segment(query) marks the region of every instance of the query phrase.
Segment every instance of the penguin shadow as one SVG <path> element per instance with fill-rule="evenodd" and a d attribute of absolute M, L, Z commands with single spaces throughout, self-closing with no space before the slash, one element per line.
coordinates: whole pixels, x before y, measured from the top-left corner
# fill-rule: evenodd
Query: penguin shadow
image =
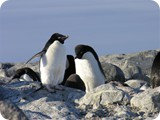
<path fill-rule="evenodd" d="M 22 107 L 28 105 L 26 104 L 31 104 L 33 103 L 35 107 L 40 105 L 43 106 L 47 105 L 52 108 L 50 108 L 51 110 L 54 106 L 57 108 L 64 106 L 70 113 L 75 115 L 76 117 L 78 113 L 79 112 L 72 112 L 74 111 L 78 111 L 74 102 L 75 99 L 78 99 L 84 95 L 84 93 L 83 91 L 65 87 L 61 86 L 64 88 L 64 91 L 58 90 L 54 93 L 50 93 L 48 90 L 44 89 L 40 89 L 39 91 L 35 92 L 33 91 L 36 89 L 31 88 L 27 88 L 28 86 L 29 85 L 35 81 L 17 81 L 19 82 L 11 83 L 9 86 L 1 88 L 0 86 L 0 92 L 2 93 L 4 93 L 0 95 L 0 100 L 3 99 L 9 99 L 19 107 L 20 106 Z M 26 116 L 35 114 L 35 116 L 40 116 L 41 118 L 48 119 L 53 119 L 50 117 L 52 116 L 48 114 L 43 112 L 43 108 L 42 111 L 38 112 L 34 110 L 26 109 L 23 110 L 23 111 L 26 115 Z M 24 89 L 20 89 L 23 85 Z M 42 103 L 44 102 L 45 104 Z M 12 88 L 13 87 L 15 88 Z"/>
<path fill-rule="evenodd" d="M 29 110 L 24 111 L 30 114 L 37 114 L 37 115 L 42 117 L 40 118 L 47 119 L 52 119 L 50 116 L 46 115 L 41 112 L 37 112 Z"/>
<path fill-rule="evenodd" d="M 24 111 L 21 110 L 17 104 L 21 97 L 20 95 L 20 91 L 9 88 L 5 86 L 0 86 L 0 112 L 1 112 L 0 114 L 3 114 L 3 117 L 8 120 L 9 118 L 9 120 L 12 119 L 20 119 L 27 120 L 27 118 L 24 112 Z"/>
<path fill-rule="evenodd" d="M 22 110 L 21 111 L 20 106 L 30 103 L 31 102 L 22 102 L 24 103 L 18 102 L 23 98 L 21 98 L 22 93 L 20 91 L 11 89 L 12 88 L 7 88 L 0 86 L 0 94 L 1 92 L 0 97 L 0 110 L 3 114 L 3 118 L 4 116 L 7 120 L 7 118 L 22 119 L 28 120 L 27 116 L 29 115 L 27 114 L 36 114 L 41 116 L 41 118 L 48 119 L 52 119 L 51 117 L 41 112 L 37 112 L 30 110 Z"/>
<path fill-rule="evenodd" d="M 42 89 L 36 92 L 37 93 L 31 93 L 28 97 L 28 95 L 22 98 L 28 101 L 20 104 L 23 105 L 34 102 L 38 102 L 37 105 L 41 104 L 42 107 L 44 101 L 44 106 L 46 105 L 50 108 L 47 108 L 54 112 L 54 109 L 51 109 L 54 107 L 58 109 L 61 108 L 67 109 L 67 112 L 62 114 L 66 114 L 67 117 L 68 113 L 73 115 L 76 116 L 81 116 L 79 112 L 78 113 L 79 109 L 75 107 L 78 105 L 74 102 L 77 99 L 79 99 L 85 95 L 85 92 L 84 92 L 80 90 L 67 87 L 63 86 L 60 86 L 65 90 L 56 90 L 56 92 L 51 93 L 46 89 Z M 26 112 L 31 112 L 33 114 L 37 114 L 45 118 L 46 119 L 54 119 L 48 114 L 46 114 L 42 112 L 38 112 L 30 111 L 27 110 Z"/>

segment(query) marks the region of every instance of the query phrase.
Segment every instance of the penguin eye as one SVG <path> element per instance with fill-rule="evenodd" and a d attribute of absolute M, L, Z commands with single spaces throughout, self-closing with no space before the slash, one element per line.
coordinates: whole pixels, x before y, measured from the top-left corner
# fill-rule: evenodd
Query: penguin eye
<path fill-rule="evenodd" d="M 61 37 L 58 37 L 58 39 L 61 39 Z"/>

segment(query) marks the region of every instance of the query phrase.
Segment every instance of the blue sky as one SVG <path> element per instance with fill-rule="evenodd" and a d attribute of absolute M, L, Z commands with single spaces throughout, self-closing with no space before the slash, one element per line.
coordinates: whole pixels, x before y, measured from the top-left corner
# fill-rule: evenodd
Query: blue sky
<path fill-rule="evenodd" d="M 99 56 L 110 54 L 132 53 L 147 50 L 160 49 L 160 10 L 157 4 L 150 0 L 9 0 L 3 4 L 0 10 L 0 62 L 23 62 L 28 60 L 31 56 L 40 51 L 53 33 L 57 32 L 69 35 L 69 39 L 65 43 L 67 54 L 74 54 L 74 47 L 78 44 L 87 44 L 93 47 L 97 52 Z"/>

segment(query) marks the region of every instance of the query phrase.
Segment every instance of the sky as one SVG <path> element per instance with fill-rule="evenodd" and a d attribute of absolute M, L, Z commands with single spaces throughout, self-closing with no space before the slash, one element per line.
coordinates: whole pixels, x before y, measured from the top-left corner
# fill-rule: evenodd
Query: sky
<path fill-rule="evenodd" d="M 57 32 L 65 35 L 69 35 L 69 37 L 64 44 L 66 48 L 67 54 L 71 54 L 74 55 L 74 49 L 76 45 L 81 44 L 86 44 L 92 46 L 95 50 L 99 56 L 111 54 L 126 54 L 138 52 L 147 50 L 151 50 L 160 49 L 160 10 L 157 4 L 151 0 L 9 0 L 4 3 L 0 9 L 0 63 L 5 62 L 25 62 L 36 53 L 42 50 L 45 44 L 53 33 Z"/>

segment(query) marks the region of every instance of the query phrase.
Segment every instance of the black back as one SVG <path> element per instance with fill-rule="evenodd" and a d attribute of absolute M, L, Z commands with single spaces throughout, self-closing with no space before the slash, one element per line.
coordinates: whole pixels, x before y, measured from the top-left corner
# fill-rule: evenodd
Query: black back
<path fill-rule="evenodd" d="M 100 62 L 97 54 L 94 49 L 90 46 L 86 45 L 78 45 L 75 47 L 75 51 L 76 57 L 75 58 L 81 59 L 86 52 L 91 52 L 97 61 L 98 64 L 101 71 L 105 78 L 105 75 Z"/>
<path fill-rule="evenodd" d="M 151 70 L 151 86 L 154 88 L 160 86 L 160 51 L 156 56 L 153 62 Z"/>
<path fill-rule="evenodd" d="M 40 77 L 36 74 L 38 73 L 36 73 L 30 68 L 26 67 L 24 68 L 18 69 L 15 74 L 12 78 L 12 79 L 19 78 L 23 75 L 26 74 L 30 76 L 33 80 L 34 81 L 39 81 L 40 83 Z"/>
<path fill-rule="evenodd" d="M 85 85 L 81 78 L 80 79 L 79 75 L 75 74 L 72 74 L 72 76 L 71 74 L 65 83 L 65 86 L 73 88 L 79 89 L 83 91 L 85 91 L 86 87 L 85 89 Z"/>
<path fill-rule="evenodd" d="M 67 79 L 70 75 L 75 73 L 75 64 L 74 57 L 71 55 L 67 55 L 67 58 L 69 66 L 68 67 L 65 71 L 64 79 L 62 83 L 60 84 L 64 85 Z"/>
<path fill-rule="evenodd" d="M 62 44 L 64 44 L 64 41 L 70 36 L 66 36 L 58 33 L 54 33 L 47 42 L 42 50 L 42 51 L 39 52 L 30 58 L 24 65 L 25 65 L 29 62 L 36 57 L 40 57 L 44 54 L 45 54 L 47 50 L 52 43 L 57 40 Z"/>

